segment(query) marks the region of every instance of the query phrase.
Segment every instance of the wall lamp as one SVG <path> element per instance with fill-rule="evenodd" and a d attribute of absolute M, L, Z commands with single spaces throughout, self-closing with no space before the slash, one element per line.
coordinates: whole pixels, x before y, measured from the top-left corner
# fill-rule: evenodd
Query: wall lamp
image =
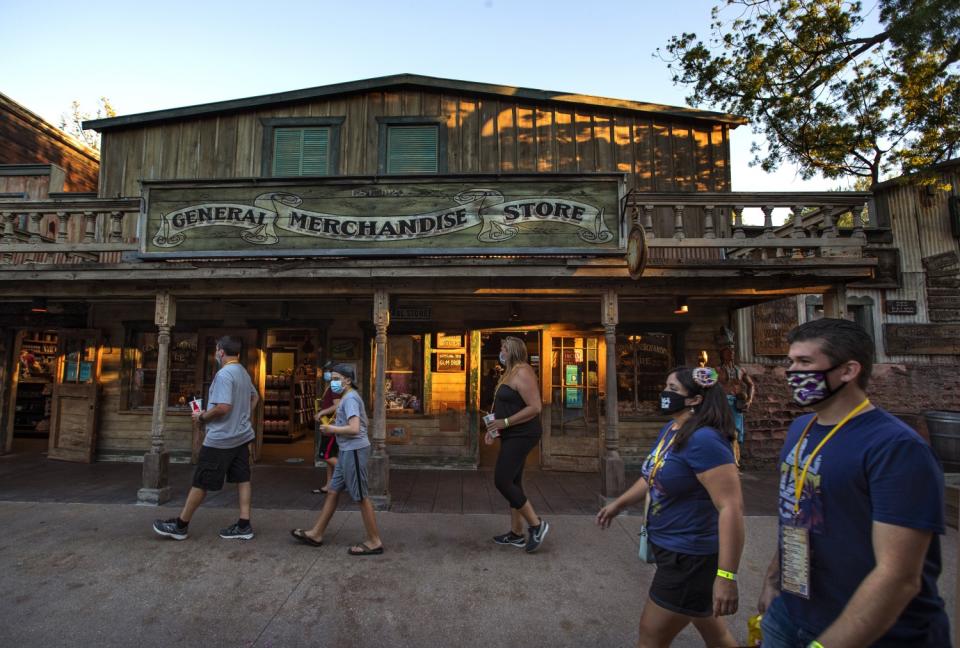
<path fill-rule="evenodd" d="M 682 315 L 687 314 L 689 313 L 688 297 L 677 297 L 675 305 L 674 314 Z"/>
<path fill-rule="evenodd" d="M 44 313 L 48 312 L 47 298 L 43 297 L 36 297 L 32 299 L 31 308 L 31 312 L 38 313 Z"/>

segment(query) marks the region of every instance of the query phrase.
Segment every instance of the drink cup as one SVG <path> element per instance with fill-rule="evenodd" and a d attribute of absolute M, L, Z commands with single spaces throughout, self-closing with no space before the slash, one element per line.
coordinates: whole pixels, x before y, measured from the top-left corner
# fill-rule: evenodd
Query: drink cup
<path fill-rule="evenodd" d="M 196 399 L 190 400 L 190 404 L 192 412 L 197 413 L 202 413 L 202 399 Z"/>
<path fill-rule="evenodd" d="M 483 417 L 484 424 L 487 426 L 494 421 L 496 417 L 494 413 L 489 413 Z M 494 431 L 490 433 L 494 437 L 500 436 L 498 431 Z"/>

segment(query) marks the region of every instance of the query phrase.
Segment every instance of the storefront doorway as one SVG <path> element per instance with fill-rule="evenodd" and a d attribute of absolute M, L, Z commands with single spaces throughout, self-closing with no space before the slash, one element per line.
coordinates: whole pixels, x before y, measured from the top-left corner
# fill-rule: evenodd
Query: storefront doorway
<path fill-rule="evenodd" d="M 549 350 L 544 359 L 544 372 L 549 372 L 549 380 L 544 389 L 544 411 L 543 466 L 548 469 L 584 472 L 595 472 L 599 470 L 600 432 L 600 386 L 602 382 L 602 367 L 600 363 L 602 340 L 600 334 L 561 331 L 547 331 L 544 336 L 544 346 Z"/>
<path fill-rule="evenodd" d="M 537 329 L 516 330 L 504 329 L 481 332 L 480 369 L 480 399 L 477 429 L 481 437 L 479 444 L 479 464 L 481 468 L 492 468 L 495 464 L 499 449 L 499 441 L 489 446 L 484 443 L 482 417 L 491 410 L 494 396 L 503 368 L 498 359 L 502 340 L 506 337 L 513 336 L 522 339 L 526 344 L 528 359 L 536 374 L 538 381 L 541 381 L 541 331 Z M 540 447 L 536 447 L 527 457 L 526 468 L 538 468 L 541 463 L 541 454 Z"/>

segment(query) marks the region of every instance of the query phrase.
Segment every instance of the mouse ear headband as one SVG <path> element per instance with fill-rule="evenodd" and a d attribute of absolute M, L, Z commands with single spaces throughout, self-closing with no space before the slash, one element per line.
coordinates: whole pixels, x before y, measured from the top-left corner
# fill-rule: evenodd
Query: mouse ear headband
<path fill-rule="evenodd" d="M 708 367 L 699 367 L 692 370 L 692 377 L 695 383 L 702 388 L 709 388 L 714 386 L 718 381 L 718 373 L 714 368 Z"/>

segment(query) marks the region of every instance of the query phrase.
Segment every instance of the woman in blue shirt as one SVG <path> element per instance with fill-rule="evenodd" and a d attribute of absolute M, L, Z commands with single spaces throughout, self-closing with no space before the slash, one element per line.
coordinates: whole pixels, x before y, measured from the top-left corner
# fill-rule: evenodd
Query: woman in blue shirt
<path fill-rule="evenodd" d="M 646 525 L 657 568 L 640 621 L 639 646 L 667 646 L 686 625 L 692 622 L 707 646 L 734 646 L 738 645 L 720 616 L 735 614 L 738 606 L 737 572 L 744 543 L 744 525 L 741 486 L 732 450 L 735 428 L 723 389 L 717 383 L 717 372 L 711 368 L 677 368 L 668 375 L 659 410 L 673 419 L 660 432 L 653 450 L 644 463 L 641 478 L 621 496 L 598 512 L 597 524 L 606 529 L 621 511 L 650 497 Z"/>

